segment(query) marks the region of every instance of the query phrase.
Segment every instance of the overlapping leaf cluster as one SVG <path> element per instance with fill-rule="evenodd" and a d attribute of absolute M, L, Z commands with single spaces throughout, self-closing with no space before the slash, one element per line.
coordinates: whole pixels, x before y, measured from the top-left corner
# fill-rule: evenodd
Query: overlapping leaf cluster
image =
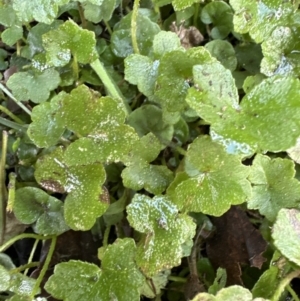
<path fill-rule="evenodd" d="M 102 266 L 76 260 L 57 264 L 44 287 L 53 297 L 64 300 L 140 300 L 140 296 L 157 297 L 165 286 L 171 269 L 180 265 L 183 257 L 191 256 L 197 224 L 204 228 L 203 215 L 220 217 L 234 205 L 245 204 L 245 208 L 258 211 L 263 220 L 261 228 L 273 226 L 272 233 L 265 231 L 264 236 L 273 238 L 275 251 L 270 264 L 250 291 L 239 286 L 220 289 L 215 279 L 216 294 L 201 292 L 193 300 L 272 300 L 283 290 L 278 279 L 299 266 L 300 183 L 296 172 L 299 149 L 295 146 L 300 134 L 299 29 L 298 4 L 293 2 L 237 0 L 200 3 L 196 0 L 149 0 L 137 15 L 131 12 L 116 22 L 116 7 L 123 13 L 119 1 L 90 0 L 30 1 L 13 0 L 0 4 L 0 23 L 6 28 L 1 34 L 2 42 L 9 46 L 17 45 L 17 57 L 10 60 L 16 68 L 5 80 L 15 99 L 32 104 L 31 121 L 22 116 L 21 124 L 28 123 L 20 138 L 12 143 L 21 165 L 19 175 L 25 184 L 18 185 L 13 204 L 13 213 L 20 223 L 31 226 L 38 235 L 59 235 L 69 230 L 86 231 L 105 225 L 104 244 L 97 254 Z M 0 290 L 16 294 L 8 300 L 32 298 L 38 292 L 35 281 L 14 271 L 15 266 L 0 263 Z M 191 38 L 192 24 L 211 40 L 201 46 L 182 41 Z M 175 10 L 174 15 L 163 24 L 158 10 L 167 5 Z M 8 51 L 0 52 L 0 70 L 6 70 Z M 118 239 L 106 246 L 111 225 L 115 228 Z M 111 35 L 109 45 L 103 37 L 101 20 Z M 177 32 L 168 31 L 172 19 L 177 20 Z M 282 255 L 293 264 L 284 263 L 284 269 L 277 264 Z M 134 232 L 128 239 L 124 229 Z M 263 289 L 266 283 L 271 286 L 268 292 Z M 28 285 L 26 293 L 22 292 L 22 285 Z M 229 43 L 234 37 L 236 44 Z"/>

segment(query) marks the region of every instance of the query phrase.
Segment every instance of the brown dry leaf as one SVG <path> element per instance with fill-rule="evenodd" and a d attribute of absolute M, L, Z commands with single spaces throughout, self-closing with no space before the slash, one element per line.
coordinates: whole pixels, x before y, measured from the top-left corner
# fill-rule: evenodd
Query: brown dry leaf
<path fill-rule="evenodd" d="M 200 32 L 196 27 L 192 26 L 188 27 L 190 28 L 185 28 L 182 23 L 178 28 L 175 22 L 172 22 L 171 27 L 170 25 L 170 30 L 176 33 L 180 39 L 181 45 L 186 49 L 190 48 L 194 46 L 198 46 L 204 39 L 204 38 Z"/>
<path fill-rule="evenodd" d="M 220 267 L 225 268 L 227 272 L 227 285 L 242 284 L 240 264 L 241 266 L 246 264 L 260 269 L 265 259 L 261 254 L 267 249 L 267 244 L 259 232 L 251 223 L 245 212 L 238 207 L 232 206 L 231 209 L 222 216 L 217 218 L 212 218 L 212 221 L 216 228 L 216 233 L 212 238 L 208 240 L 206 249 L 209 258 L 215 268 Z"/>

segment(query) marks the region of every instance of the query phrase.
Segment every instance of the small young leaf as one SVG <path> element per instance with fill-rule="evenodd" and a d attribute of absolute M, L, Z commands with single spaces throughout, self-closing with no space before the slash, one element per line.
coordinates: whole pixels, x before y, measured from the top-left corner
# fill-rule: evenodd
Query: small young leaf
<path fill-rule="evenodd" d="M 125 65 L 125 79 L 129 82 L 138 86 L 139 91 L 149 98 L 153 98 L 155 86 L 156 78 L 157 80 L 159 61 L 153 61 L 148 57 L 137 54 L 132 54 L 124 59 Z"/>
<path fill-rule="evenodd" d="M 138 265 L 147 276 L 152 277 L 160 271 L 164 269 L 168 269 L 180 264 L 181 258 L 186 255 L 183 249 L 183 244 L 190 243 L 188 254 L 190 251 L 192 239 L 195 233 L 195 225 L 190 217 L 179 213 L 177 207 L 170 202 L 169 197 L 163 196 L 156 196 L 152 199 L 147 196 L 136 193 L 131 203 L 127 208 L 128 218 L 130 225 L 138 231 L 145 234 L 139 244 L 137 252 L 137 256 L 136 260 Z"/>
<path fill-rule="evenodd" d="M 25 187 L 17 190 L 16 192 L 13 211 L 15 215 L 19 220 L 25 224 L 31 224 L 35 222 L 34 229 L 36 233 L 47 235 L 56 234 L 61 234 L 69 229 L 65 222 L 63 215 L 63 203 L 59 200 L 55 198 L 50 196 L 42 190 L 34 187 Z"/>
<path fill-rule="evenodd" d="M 212 2 L 205 5 L 201 12 L 201 19 L 204 24 L 209 24 L 213 23 L 214 25 L 211 31 L 211 35 L 213 39 L 223 39 L 227 37 L 229 33 L 233 30 L 233 14 L 232 9 L 226 2 L 220 1 Z"/>
<path fill-rule="evenodd" d="M 173 32 L 160 31 L 157 35 L 155 35 L 153 43 L 153 51 L 156 57 L 158 58 L 162 57 L 165 53 L 170 52 L 174 50 L 181 49 L 183 50 L 181 46 L 180 40 L 177 34 Z"/>
<path fill-rule="evenodd" d="M 30 100 L 33 102 L 38 103 L 45 102 L 49 97 L 51 91 L 57 88 L 60 82 L 60 77 L 58 72 L 54 69 L 48 69 L 43 71 L 43 73 L 23 72 L 14 73 L 8 80 L 7 83 L 8 88 L 11 89 L 15 97 L 19 100 L 25 101 Z"/>
<path fill-rule="evenodd" d="M 48 64 L 57 67 L 61 67 L 67 65 L 71 59 L 71 56 L 76 57 L 76 59 L 79 63 L 86 64 L 90 63 L 96 60 L 98 56 L 96 50 L 96 43 L 95 36 L 94 32 L 89 31 L 81 28 L 72 20 L 68 20 L 57 28 L 48 32 L 42 36 L 43 44 L 46 51 L 46 56 Z"/>
<path fill-rule="evenodd" d="M 1 33 L 1 39 L 3 42 L 9 46 L 13 46 L 17 41 L 23 37 L 23 30 L 21 26 L 20 26 L 15 25 L 9 28 L 8 28 Z"/>
<path fill-rule="evenodd" d="M 50 102 L 46 102 L 36 106 L 33 108 L 31 117 L 32 121 L 28 128 L 27 132 L 30 139 L 39 147 L 47 147 L 56 145 L 59 139 L 62 135 L 65 129 L 64 123 L 62 119 L 56 114 L 60 107 L 60 103 L 65 95 L 65 92 L 61 92 L 61 93 L 52 98 Z"/>
<path fill-rule="evenodd" d="M 229 42 L 221 40 L 215 40 L 206 44 L 205 47 L 210 53 L 210 54 L 214 57 L 219 61 L 220 61 L 223 66 L 231 71 L 233 71 L 236 69 L 237 63 L 236 55 L 233 47 Z M 211 2 L 214 3 L 219 3 L 217 2 Z"/>
<path fill-rule="evenodd" d="M 158 107 L 154 105 L 148 104 L 150 105 L 145 105 L 140 107 L 130 114 L 128 118 L 128 124 L 132 126 L 140 136 L 142 136 L 151 132 L 163 143 L 167 143 L 171 141 L 173 134 L 174 130 L 172 125 L 167 124 L 163 119 L 163 114 L 162 110 Z"/>
<path fill-rule="evenodd" d="M 260 213 L 272 222 L 275 221 L 278 211 L 282 208 L 293 208 L 295 207 L 300 208 L 300 182 L 294 178 L 295 174 L 295 167 L 293 161 L 286 159 L 279 158 L 271 159 L 267 156 L 257 154 L 251 167 L 249 178 L 249 180 L 252 184 L 252 195 L 247 204 L 249 209 L 258 209 Z"/>
<path fill-rule="evenodd" d="M 296 209 L 288 209 L 283 208 L 279 212 L 277 216 L 276 221 L 273 228 L 272 236 L 274 240 L 274 244 L 281 253 L 289 260 L 295 263 L 299 266 L 300 264 L 300 234 L 299 230 L 300 228 L 300 211 Z"/>
<path fill-rule="evenodd" d="M 84 1 L 83 3 L 84 15 L 86 19 L 94 23 L 98 23 L 102 21 L 103 20 L 108 22 L 111 18 L 116 5 L 116 0 L 100 0 L 102 1 L 98 1 L 98 3 L 92 3 L 92 1 L 88 1 L 88 2 Z"/>
<path fill-rule="evenodd" d="M 263 56 L 261 48 L 261 45 L 253 43 L 244 43 L 237 45 L 235 48 L 236 57 L 240 66 L 244 68 L 245 70 L 250 72 L 250 73 L 259 75 L 260 71 L 260 66 Z"/>
<path fill-rule="evenodd" d="M 196 0 L 172 0 L 173 8 L 174 6 L 175 11 L 179 11 L 184 9 L 193 5 L 195 3 L 200 1 Z"/>
<path fill-rule="evenodd" d="M 240 204 L 246 201 L 251 196 L 251 187 L 249 181 L 246 179 L 250 170 L 246 166 L 242 165 L 238 156 L 231 155 L 227 153 L 222 146 L 215 142 L 211 141 L 210 137 L 206 136 L 202 136 L 195 139 L 189 147 L 186 157 L 186 164 L 185 169 L 190 178 L 181 182 L 171 194 L 172 201 L 177 205 L 180 210 L 188 211 L 201 212 L 205 214 L 220 216 L 228 210 L 231 205 Z"/>
<path fill-rule="evenodd" d="M 173 179 L 173 173 L 165 166 L 154 165 L 150 165 L 146 163 L 137 163 L 125 168 L 122 173 L 123 182 L 124 186 L 132 189 L 137 191 L 143 188 L 149 192 L 156 195 L 161 194 L 169 185 Z"/>

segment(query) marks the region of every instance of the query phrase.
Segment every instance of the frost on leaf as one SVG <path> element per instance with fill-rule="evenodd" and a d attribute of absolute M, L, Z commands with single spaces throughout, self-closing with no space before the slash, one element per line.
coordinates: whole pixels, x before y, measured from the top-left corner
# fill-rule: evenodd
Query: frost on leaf
<path fill-rule="evenodd" d="M 60 25 L 57 29 L 52 30 L 43 35 L 43 45 L 46 51 L 46 56 L 48 64 L 57 67 L 61 67 L 67 65 L 71 59 L 72 56 L 77 58 L 76 59 L 79 63 L 86 64 L 91 63 L 96 60 L 98 56 L 95 48 L 96 44 L 95 36 L 94 32 L 80 28 L 74 21 L 68 19 L 64 24 Z"/>
<path fill-rule="evenodd" d="M 224 108 L 224 113 L 220 116 L 219 121 L 215 120 L 210 129 L 225 138 L 229 138 L 241 143 L 246 143 L 252 148 L 261 151 L 266 151 L 277 152 L 285 150 L 291 147 L 295 144 L 300 132 L 300 105 L 299 101 L 300 93 L 300 83 L 298 79 L 289 77 L 274 76 L 264 80 L 259 84 L 253 87 L 244 97 L 241 102 L 239 110 L 233 110 L 227 107 Z"/>
<path fill-rule="evenodd" d="M 213 142 L 209 136 L 203 136 L 195 139 L 188 149 L 185 166 L 185 171 L 189 178 L 178 183 L 178 185 L 168 190 L 168 194 L 172 200 L 180 210 L 199 212 L 216 216 L 220 216 L 228 210 L 230 206 L 243 203 L 251 196 L 251 187 L 247 177 L 249 173 L 249 168 L 243 165 L 239 157 L 235 155 L 228 154 L 220 144 Z"/>
<path fill-rule="evenodd" d="M 268 299 L 260 298 L 256 298 L 254 299 L 250 291 L 247 289 L 243 287 L 235 285 L 229 287 L 221 289 L 215 296 L 208 293 L 201 293 L 196 296 L 192 301 L 235 301 L 239 300 L 246 301 L 269 301 Z"/>
<path fill-rule="evenodd" d="M 230 71 L 225 68 L 222 64 L 214 59 L 210 61 L 193 67 L 193 71 L 194 87 L 190 88 L 186 99 L 187 103 L 198 113 L 201 118 L 212 124 L 219 121 L 221 117 L 225 115 L 226 111 L 237 110 L 239 109 L 238 95 L 234 80 Z"/>
<path fill-rule="evenodd" d="M 287 24 L 290 22 L 296 22 L 292 20 L 295 8 L 291 1 L 283 2 L 281 0 L 261 1 L 249 0 L 245 1 L 237 0 L 230 0 L 230 3 L 234 11 L 234 19 L 233 19 L 235 31 L 241 33 L 245 33 L 249 32 L 250 36 L 254 39 L 257 44 L 267 39 L 275 28 L 279 26 Z"/>
<path fill-rule="evenodd" d="M 21 72 L 15 73 L 8 79 L 7 84 L 8 88 L 11 89 L 14 95 L 18 100 L 23 101 L 31 100 L 32 102 L 37 103 L 45 102 L 49 97 L 51 91 L 57 88 L 60 82 L 60 78 L 59 74 L 56 70 L 52 69 L 43 70 L 43 74 L 38 72 L 34 73 L 30 71 L 26 72 Z"/>
<path fill-rule="evenodd" d="M 276 28 L 271 35 L 266 41 L 262 43 L 262 50 L 264 57 L 261 63 L 261 72 L 265 74 L 269 77 L 275 75 L 292 75 L 296 77 L 300 75 L 299 57 L 300 49 L 300 43 L 298 38 L 300 33 L 300 27 L 286 27 L 282 26 Z"/>
<path fill-rule="evenodd" d="M 21 21 L 26 24 L 32 22 L 30 21 L 35 20 L 42 23 L 51 24 L 57 16 L 59 7 L 69 2 L 69 0 L 32 0 L 28 1 L 20 0 L 13 0 L 13 9 L 15 10 L 16 14 Z"/>
<path fill-rule="evenodd" d="M 294 164 L 291 160 L 279 158 L 272 159 L 267 156 L 258 154 L 255 158 L 250 172 L 249 179 L 252 185 L 252 195 L 248 202 L 248 209 L 258 209 L 260 213 L 272 222 L 274 222 L 278 212 L 282 208 L 292 208 L 296 207 L 300 208 L 300 182 L 294 178 L 295 174 L 295 168 Z"/>
<path fill-rule="evenodd" d="M 299 266 L 300 264 L 300 211 L 296 209 L 284 209 L 286 208 L 280 210 L 277 216 L 275 224 L 274 224 L 272 236 L 274 240 L 274 244 L 283 255 L 289 260 L 295 263 Z"/>
<path fill-rule="evenodd" d="M 118 240 L 112 245 L 108 246 L 102 259 L 101 269 L 96 265 L 84 262 L 72 260 L 66 263 L 61 263 L 55 266 L 54 274 L 49 279 L 44 288 L 54 297 L 68 301 L 94 300 L 109 301 L 113 300 L 124 301 L 132 300 L 133 301 L 140 301 L 140 295 L 139 291 L 144 282 L 144 277 L 138 269 L 134 260 L 136 252 L 136 248 L 133 239 Z"/>
<path fill-rule="evenodd" d="M 190 249 L 192 245 L 192 239 L 195 233 L 195 225 L 189 216 L 180 214 L 176 206 L 171 203 L 168 197 L 164 196 L 157 196 L 152 199 L 144 195 L 136 194 L 133 199 L 131 204 L 127 207 L 128 219 L 131 226 L 136 230 L 144 234 L 138 245 L 136 261 L 138 265 L 147 276 L 153 276 L 162 270 L 171 268 L 179 265 L 183 256 L 187 256 L 184 247 L 188 244 Z"/>
<path fill-rule="evenodd" d="M 66 222 L 71 229 L 78 230 L 88 230 L 93 226 L 95 219 L 103 214 L 107 208 L 107 203 L 99 201 L 102 190 L 101 186 L 104 182 L 106 177 L 104 167 L 100 164 L 71 166 L 67 165 L 64 159 L 64 154 L 62 148 L 56 148 L 53 152 L 40 158 L 36 165 L 35 177 L 38 183 L 43 187 L 48 190 L 61 193 L 67 192 L 68 194 L 64 204 L 64 214 Z"/>

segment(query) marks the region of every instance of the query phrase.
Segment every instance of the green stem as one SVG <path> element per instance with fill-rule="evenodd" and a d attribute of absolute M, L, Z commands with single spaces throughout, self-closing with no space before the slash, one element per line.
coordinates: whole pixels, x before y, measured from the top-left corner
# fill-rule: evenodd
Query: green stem
<path fill-rule="evenodd" d="M 8 194 L 8 200 L 6 208 L 6 210 L 10 212 L 14 210 L 13 209 L 15 198 L 16 180 L 16 174 L 12 172 L 12 173 L 9 174 Z"/>
<path fill-rule="evenodd" d="M 87 28 L 87 22 L 84 15 L 84 12 L 80 3 L 78 1 L 78 11 L 80 16 L 82 27 L 83 28 Z"/>
<path fill-rule="evenodd" d="M 196 28 L 198 25 L 199 10 L 200 8 L 200 3 L 201 2 L 197 3 L 193 6 L 195 6 L 195 12 L 193 16 L 193 24 Z"/>
<path fill-rule="evenodd" d="M 123 102 L 125 114 L 128 116 L 131 111 L 130 107 L 127 102 L 125 98 L 122 94 L 118 87 L 111 78 L 102 64 L 98 58 L 97 60 L 90 64 L 93 69 L 99 77 L 103 83 L 108 92 L 113 98 L 118 99 Z"/>
<path fill-rule="evenodd" d="M 10 270 L 9 271 L 10 274 L 16 274 L 22 272 L 24 270 L 30 269 L 31 268 L 38 267 L 40 264 L 40 262 L 30 262 L 32 263 L 28 263 L 24 265 L 22 265 L 17 268 Z"/>
<path fill-rule="evenodd" d="M 137 36 L 137 20 L 139 4 L 140 0 L 135 0 L 134 3 L 132 14 L 131 23 L 131 32 L 132 42 L 134 53 L 139 54 L 140 52 L 138 47 Z"/>
<path fill-rule="evenodd" d="M 28 238 L 30 238 L 42 240 L 52 239 L 55 236 L 51 235 L 43 236 L 44 235 L 29 233 L 23 233 L 21 234 L 16 236 L 7 241 L 6 243 L 0 246 L 0 253 L 5 251 L 7 249 L 17 241 L 21 239 Z"/>
<path fill-rule="evenodd" d="M 108 244 L 108 240 L 110 231 L 111 230 L 111 226 L 108 226 L 105 230 L 103 240 L 103 247 L 106 248 Z"/>
<path fill-rule="evenodd" d="M 286 287 L 288 292 L 289 292 L 292 297 L 294 301 L 300 301 L 300 300 L 297 295 L 295 291 L 294 291 L 290 285 L 286 285 L 288 286 Z"/>
<path fill-rule="evenodd" d="M 38 292 L 40 288 L 41 283 L 47 271 L 53 254 L 55 249 L 57 238 L 57 236 L 53 236 L 52 239 L 48 253 L 46 259 L 38 277 L 35 284 L 31 294 L 31 299 L 34 299 L 34 297 Z"/>
<path fill-rule="evenodd" d="M 24 124 L 24 122 L 10 111 L 5 107 L 1 105 L 0 106 L 0 111 L 4 112 L 7 115 L 17 123 L 20 124 Z"/>
<path fill-rule="evenodd" d="M 0 196 L 1 200 L 0 201 L 0 220 L 2 221 L 0 225 L 0 244 L 2 244 L 4 240 L 6 221 L 6 209 L 7 195 L 7 191 L 5 185 L 5 173 L 6 175 L 5 169 L 6 161 L 7 149 L 7 145 L 8 135 L 6 131 L 2 131 L 2 151 L 0 165 Z"/>
<path fill-rule="evenodd" d="M 0 84 L 0 89 L 10 97 L 13 101 L 29 115 L 31 115 L 31 111 L 21 102 L 17 100 L 7 88 L 1 83 Z"/>
<path fill-rule="evenodd" d="M 104 25 L 105 23 L 106 28 L 110 35 L 112 35 L 113 32 L 108 22 L 104 20 L 103 19 Z"/>
<path fill-rule="evenodd" d="M 40 240 L 36 239 L 33 246 L 31 250 L 30 256 L 28 260 L 28 264 L 30 264 L 31 263 L 35 252 L 38 245 L 39 241 Z M 24 275 L 28 275 L 27 274 L 29 270 L 29 268 L 27 268 L 24 273 Z"/>
<path fill-rule="evenodd" d="M 8 120 L 4 118 L 0 117 L 0 124 L 2 124 L 6 126 L 15 130 L 20 131 L 18 130 L 25 131 L 26 129 L 26 125 L 21 125 L 12 121 Z"/>
<path fill-rule="evenodd" d="M 174 276 L 168 276 L 168 280 L 176 282 L 186 283 L 187 281 L 187 279 L 182 277 Z"/>
<path fill-rule="evenodd" d="M 290 273 L 284 278 L 282 279 L 277 288 L 272 298 L 271 297 L 271 301 L 278 301 L 286 286 L 290 283 L 292 279 L 299 277 L 300 273 L 300 270 L 297 270 Z"/>

